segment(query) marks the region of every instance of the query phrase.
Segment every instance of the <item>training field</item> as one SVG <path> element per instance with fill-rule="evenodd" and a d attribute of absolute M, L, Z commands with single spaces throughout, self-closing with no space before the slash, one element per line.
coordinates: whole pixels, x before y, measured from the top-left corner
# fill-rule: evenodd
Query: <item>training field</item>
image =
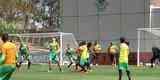
<path fill-rule="evenodd" d="M 93 71 L 89 73 L 82 73 L 74 72 L 70 71 L 67 67 L 63 67 L 63 72 L 59 72 L 57 69 L 57 67 L 54 68 L 52 72 L 47 72 L 48 68 L 48 66 L 46 65 L 32 65 L 32 67 L 30 71 L 27 71 L 25 67 L 22 67 L 20 71 L 15 72 L 12 77 L 12 80 L 118 80 L 118 75 L 117 75 L 118 73 L 116 69 L 114 70 L 110 67 L 112 66 L 95 66 L 93 67 Z M 156 68 L 152 69 L 148 67 L 149 68 L 138 68 L 134 66 L 130 66 L 130 69 L 132 73 L 132 75 L 134 78 L 134 80 L 160 80 L 160 68 Z M 123 78 L 123 80 L 127 80 L 125 75 Z"/>

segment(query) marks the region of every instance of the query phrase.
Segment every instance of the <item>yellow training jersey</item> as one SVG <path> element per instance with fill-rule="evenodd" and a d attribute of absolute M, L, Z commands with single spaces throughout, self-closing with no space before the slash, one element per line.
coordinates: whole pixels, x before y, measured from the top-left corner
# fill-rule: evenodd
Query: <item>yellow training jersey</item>
<path fill-rule="evenodd" d="M 59 44 L 57 42 L 53 42 L 51 43 L 50 44 L 50 48 L 52 51 L 56 51 L 57 52 L 59 48 Z"/>
<path fill-rule="evenodd" d="M 16 58 L 17 50 L 16 45 L 10 42 L 7 42 L 3 44 L 1 48 L 2 52 L 2 54 L 6 55 L 5 56 L 5 59 L 4 64 L 15 64 L 16 62 Z"/>
<path fill-rule="evenodd" d="M 81 58 L 83 59 L 87 59 L 89 55 L 88 52 L 87 46 L 85 45 L 83 46 L 81 46 L 80 49 Z"/>
<path fill-rule="evenodd" d="M 123 43 L 121 44 L 120 45 L 120 50 L 119 63 L 128 63 L 128 59 L 129 51 L 129 46 L 127 44 Z"/>

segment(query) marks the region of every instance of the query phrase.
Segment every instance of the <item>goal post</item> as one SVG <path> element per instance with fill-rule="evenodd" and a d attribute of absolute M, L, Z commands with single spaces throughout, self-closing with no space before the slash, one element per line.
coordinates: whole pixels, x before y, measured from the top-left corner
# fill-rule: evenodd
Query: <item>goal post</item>
<path fill-rule="evenodd" d="M 140 59 L 140 54 L 143 53 L 152 53 L 152 48 L 153 46 L 156 47 L 160 48 L 160 40 L 159 42 L 160 36 L 160 28 L 138 28 L 137 31 L 137 66 L 139 66 L 141 62 L 144 63 L 151 63 L 149 61 L 151 60 L 148 60 L 148 62 L 145 62 Z"/>
<path fill-rule="evenodd" d="M 67 44 L 70 44 L 70 47 L 73 48 L 77 48 L 78 46 L 78 44 L 73 34 L 72 33 L 56 32 L 52 32 L 50 33 L 30 33 L 14 34 L 10 34 L 8 35 L 14 39 L 15 40 L 19 40 L 17 41 L 27 43 L 31 42 L 32 49 L 29 50 L 31 50 L 31 54 L 35 55 L 35 54 L 39 55 L 37 53 L 41 54 L 41 57 L 44 56 L 46 57 L 42 57 L 46 59 L 42 59 L 38 62 L 38 60 L 36 61 L 33 60 L 33 63 L 39 63 L 45 62 L 43 63 L 47 62 L 48 58 L 47 59 L 48 55 L 47 57 L 49 51 L 48 46 L 49 46 L 49 42 L 51 42 L 52 38 L 57 38 L 58 40 L 58 42 L 60 46 L 59 60 L 61 65 L 63 65 L 65 61 L 63 60 L 65 60 L 64 57 L 65 56 L 64 53 L 65 48 L 66 50 Z M 36 57 L 38 57 L 37 55 Z M 39 56 L 40 58 L 40 55 Z"/>
<path fill-rule="evenodd" d="M 152 47 L 155 46 L 159 48 L 160 48 L 159 44 L 160 45 L 159 37 L 160 39 L 160 28 L 157 28 L 157 26 L 159 26 L 160 9 L 160 6 L 157 6 L 153 4 L 150 5 L 149 22 L 149 26 L 146 28 L 138 28 L 137 31 L 137 65 L 139 66 L 141 62 L 144 62 L 140 59 L 141 55 L 140 54 L 144 52 L 146 52 L 151 53 L 152 51 Z M 150 63 L 149 61 L 148 63 Z"/>
<path fill-rule="evenodd" d="M 150 5 L 150 9 L 149 13 L 150 11 L 149 16 L 149 28 L 153 28 L 153 27 L 157 26 L 157 24 L 153 22 L 155 21 L 154 18 L 154 14 L 159 14 L 160 6 L 158 6 Z M 157 12 L 157 10 L 158 10 L 158 11 Z"/>

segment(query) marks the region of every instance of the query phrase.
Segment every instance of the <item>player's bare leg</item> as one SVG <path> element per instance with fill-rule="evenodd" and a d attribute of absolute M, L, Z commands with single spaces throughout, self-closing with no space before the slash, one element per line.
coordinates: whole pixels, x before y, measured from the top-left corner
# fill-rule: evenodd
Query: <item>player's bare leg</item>
<path fill-rule="evenodd" d="M 72 65 L 74 63 L 72 62 L 71 62 L 68 66 L 69 69 Z"/>
<path fill-rule="evenodd" d="M 122 70 L 119 70 L 119 80 L 122 80 L 122 74 L 123 76 Z"/>
<path fill-rule="evenodd" d="M 80 66 L 79 63 L 76 63 L 75 68 L 76 71 L 78 71 L 78 67 Z"/>
<path fill-rule="evenodd" d="M 128 70 L 126 71 L 128 78 L 128 80 L 132 80 L 131 79 L 130 71 Z"/>
<path fill-rule="evenodd" d="M 58 69 L 59 67 L 60 72 L 62 72 L 62 67 L 61 69 L 60 63 L 61 62 L 57 61 Z"/>
<path fill-rule="evenodd" d="M 19 71 L 21 66 L 21 62 L 17 62 L 16 65 L 17 71 Z"/>
<path fill-rule="evenodd" d="M 81 66 L 80 64 L 81 69 L 80 72 L 86 72 L 87 70 L 86 71 L 85 66 Z"/>
<path fill-rule="evenodd" d="M 112 68 L 115 69 L 116 67 L 116 60 L 115 56 L 113 57 Z"/>
<path fill-rule="evenodd" d="M 51 61 L 48 62 L 49 71 L 51 71 L 52 70 L 51 65 Z"/>
<path fill-rule="evenodd" d="M 28 60 L 28 64 L 27 68 L 29 71 L 31 64 L 31 62 L 28 58 L 27 62 Z"/>

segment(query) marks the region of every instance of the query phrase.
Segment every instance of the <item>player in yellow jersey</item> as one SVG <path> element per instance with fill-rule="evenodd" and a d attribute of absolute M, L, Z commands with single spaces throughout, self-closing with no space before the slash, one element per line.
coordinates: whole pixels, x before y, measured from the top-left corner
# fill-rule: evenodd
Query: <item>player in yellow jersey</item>
<path fill-rule="evenodd" d="M 80 48 L 80 65 L 82 69 L 81 72 L 85 72 L 88 71 L 84 68 L 87 67 L 88 59 L 89 57 L 87 45 L 85 41 L 82 42 L 82 46 L 80 46 L 79 50 Z"/>
<path fill-rule="evenodd" d="M 120 48 L 119 61 L 118 70 L 119 68 L 119 80 L 122 80 L 122 76 L 123 72 L 121 71 L 126 70 L 127 74 L 129 80 L 131 80 L 130 72 L 128 66 L 128 62 L 129 50 L 129 46 L 128 42 L 126 42 L 125 38 L 120 38 Z"/>
<path fill-rule="evenodd" d="M 93 52 L 93 46 L 92 42 L 88 42 L 87 44 L 88 54 L 89 56 L 87 65 L 87 69 L 90 71 L 92 71 L 91 68 L 91 62 L 93 58 L 93 54 L 92 56 Z"/>
<path fill-rule="evenodd" d="M 53 63 L 58 64 L 59 70 L 62 71 L 62 70 L 59 63 L 58 58 L 58 54 L 60 49 L 58 48 L 60 48 L 58 42 L 57 43 L 56 38 L 53 38 L 51 43 L 49 45 L 49 51 L 50 49 L 49 54 L 49 72 L 51 69 L 51 64 Z"/>
<path fill-rule="evenodd" d="M 16 67 L 16 58 L 17 50 L 16 45 L 8 41 L 9 39 L 9 38 L 8 34 L 3 34 L 2 37 L 3 45 L 1 47 L 1 52 L 3 53 L 1 53 L 4 57 L 3 62 L 4 63 L 0 64 L 0 80 L 10 80 L 10 78 L 13 72 L 15 71 Z"/>

